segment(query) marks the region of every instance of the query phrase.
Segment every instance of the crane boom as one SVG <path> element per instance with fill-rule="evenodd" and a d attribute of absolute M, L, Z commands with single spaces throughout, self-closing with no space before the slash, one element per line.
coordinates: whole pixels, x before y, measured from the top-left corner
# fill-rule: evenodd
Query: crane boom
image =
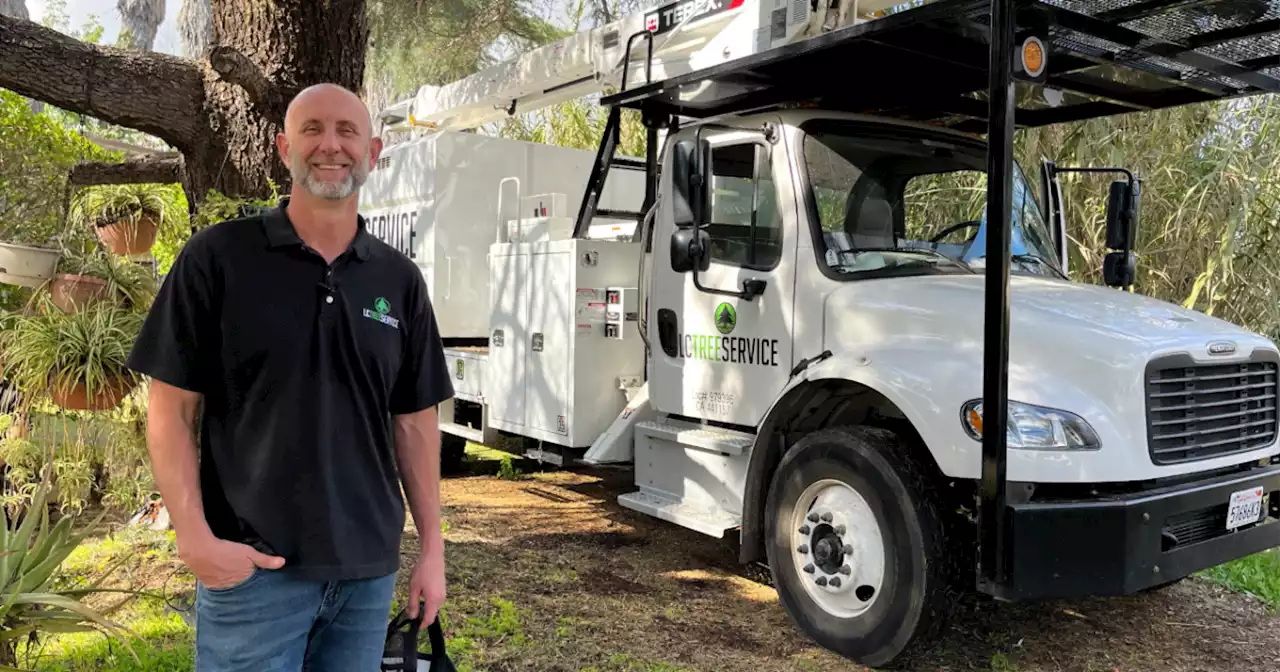
<path fill-rule="evenodd" d="M 396 103 L 379 113 L 383 123 L 394 126 L 404 124 L 441 130 L 463 130 L 591 94 L 674 77 L 924 4 L 927 0 L 819 0 L 817 9 L 811 11 L 811 0 L 677 0 L 552 42 L 443 86 L 422 85 L 413 97 Z"/>

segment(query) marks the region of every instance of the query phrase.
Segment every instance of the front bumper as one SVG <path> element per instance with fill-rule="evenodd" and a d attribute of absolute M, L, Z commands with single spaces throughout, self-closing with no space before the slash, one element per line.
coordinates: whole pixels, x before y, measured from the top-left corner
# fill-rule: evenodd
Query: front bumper
<path fill-rule="evenodd" d="M 1011 503 L 1007 506 L 1008 534 L 1005 547 L 1006 579 L 989 591 L 997 597 L 1010 600 L 1126 595 L 1179 579 L 1198 571 L 1280 545 L 1280 465 L 1269 465 L 1223 476 L 1121 496 L 1087 500 Z M 1226 529 L 1228 504 L 1233 493 L 1263 487 L 1262 520 L 1231 530 Z"/>

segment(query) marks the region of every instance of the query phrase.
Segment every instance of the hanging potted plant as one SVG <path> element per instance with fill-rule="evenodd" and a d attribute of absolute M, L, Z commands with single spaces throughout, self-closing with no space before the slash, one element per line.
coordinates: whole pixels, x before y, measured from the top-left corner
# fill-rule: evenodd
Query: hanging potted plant
<path fill-rule="evenodd" d="M 111 257 L 101 251 L 96 250 L 81 254 L 64 254 L 58 265 L 58 272 L 51 281 L 48 288 L 53 304 L 64 312 L 72 312 L 91 304 L 105 300 L 115 301 L 127 308 L 140 308 L 145 310 L 149 305 L 155 289 L 154 279 L 150 271 L 136 263 Z"/>
<path fill-rule="evenodd" d="M 15 285 L 35 288 L 45 284 L 55 273 L 61 254 L 58 245 L 37 232 L 17 228 L 4 236 L 4 240 L 0 242 L 0 282 Z"/>
<path fill-rule="evenodd" d="M 146 254 L 155 242 L 160 228 L 178 222 L 184 213 L 179 205 L 182 191 L 178 184 L 114 184 L 87 187 L 77 192 L 70 209 L 70 219 L 73 224 L 92 227 L 105 247 L 115 254 L 122 255 Z"/>
<path fill-rule="evenodd" d="M 69 410 L 103 410 L 115 407 L 137 385 L 137 377 L 124 366 L 131 347 L 142 325 L 144 313 L 104 300 L 68 314 L 53 308 L 15 317 L 13 327 L 0 335 L 5 354 L 7 377 L 27 395 L 48 395 L 56 405 Z"/>
<path fill-rule="evenodd" d="M 64 312 L 72 312 L 80 308 L 106 299 L 109 295 L 109 287 L 108 282 L 109 272 L 104 255 L 89 255 L 85 256 L 65 255 L 58 262 L 57 271 L 49 283 L 48 289 L 52 303 Z"/>

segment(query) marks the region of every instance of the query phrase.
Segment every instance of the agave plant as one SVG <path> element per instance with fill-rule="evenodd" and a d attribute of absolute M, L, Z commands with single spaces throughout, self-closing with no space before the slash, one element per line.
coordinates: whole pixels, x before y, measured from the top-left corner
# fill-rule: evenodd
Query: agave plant
<path fill-rule="evenodd" d="M 98 631 L 117 636 L 129 651 L 136 656 L 128 643 L 129 633 L 125 627 L 109 619 L 107 615 L 133 596 L 105 610 L 95 610 L 80 600 L 87 595 L 103 592 L 130 592 L 104 589 L 101 584 L 110 571 L 88 587 L 62 591 L 55 586 L 57 571 L 69 555 L 84 539 L 86 531 L 72 532 L 72 517 L 62 517 L 51 529 L 47 504 L 51 490 L 51 468 L 47 466 L 23 516 L 5 515 L 4 525 L 0 525 L 0 671 L 20 670 L 16 665 L 16 647 L 21 639 L 35 639 L 44 634 Z M 101 515 L 86 529 L 92 529 L 101 519 Z"/>

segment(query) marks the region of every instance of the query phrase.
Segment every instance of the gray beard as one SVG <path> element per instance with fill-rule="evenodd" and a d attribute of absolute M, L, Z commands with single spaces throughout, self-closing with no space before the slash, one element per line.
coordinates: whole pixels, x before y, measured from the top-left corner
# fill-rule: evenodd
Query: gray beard
<path fill-rule="evenodd" d="M 368 173 L 360 163 L 353 164 L 350 174 L 343 181 L 336 183 L 323 182 L 313 178 L 306 161 L 300 157 L 294 156 L 291 162 L 291 176 L 295 184 L 302 186 L 307 192 L 317 197 L 329 200 L 342 200 L 349 197 L 366 181 Z"/>

